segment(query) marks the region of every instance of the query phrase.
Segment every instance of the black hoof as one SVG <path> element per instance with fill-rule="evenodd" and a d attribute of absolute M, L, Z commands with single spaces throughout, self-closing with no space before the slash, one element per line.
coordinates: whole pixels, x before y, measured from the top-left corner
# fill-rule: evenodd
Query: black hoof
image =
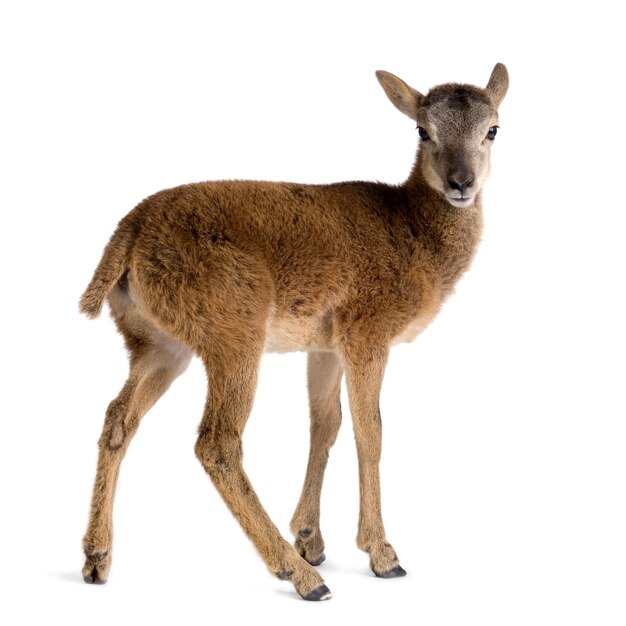
<path fill-rule="evenodd" d="M 308 563 L 313 566 L 318 566 L 325 561 L 326 558 L 324 553 L 322 552 L 320 556 L 317 559 L 313 560 L 307 560 Z"/>
<path fill-rule="evenodd" d="M 331 599 L 332 595 L 329 589 L 326 585 L 323 584 L 318 587 L 302 598 L 308 601 L 319 601 Z"/>
<path fill-rule="evenodd" d="M 91 575 L 87 576 L 83 576 L 84 582 L 88 584 L 102 585 L 106 583 L 107 581 L 99 578 L 97 574 L 94 571 Z"/>
<path fill-rule="evenodd" d="M 407 573 L 400 565 L 396 565 L 396 566 L 389 570 L 381 573 L 374 571 L 375 575 L 378 577 L 386 579 L 396 578 L 405 576 Z"/>

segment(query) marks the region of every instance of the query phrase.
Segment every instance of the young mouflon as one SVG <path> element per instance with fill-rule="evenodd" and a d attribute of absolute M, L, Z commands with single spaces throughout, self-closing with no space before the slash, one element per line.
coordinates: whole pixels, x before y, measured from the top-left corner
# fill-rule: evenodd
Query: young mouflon
<path fill-rule="evenodd" d="M 320 530 L 320 495 L 329 450 L 335 441 L 341 421 L 340 384 L 345 377 L 358 454 L 360 499 L 357 546 L 369 554 L 371 568 L 378 577 L 391 578 L 406 574 L 386 536 L 381 513 L 379 470 L 381 439 L 379 394 L 389 350 L 393 344 L 413 340 L 434 318 L 460 276 L 468 269 L 481 235 L 481 190 L 489 173 L 491 145 L 498 130 L 498 108 L 508 89 L 508 70 L 498 62 L 485 88 L 462 84 L 442 84 L 423 95 L 392 74 L 380 70 L 376 76 L 392 103 L 416 123 L 420 140 L 415 163 L 406 183 L 396 186 L 367 181 L 320 185 L 243 181 L 204 182 L 162 191 L 144 200 L 120 221 L 80 302 L 80 310 L 91 318 L 98 316 L 105 300 L 129 352 L 130 369 L 127 381 L 106 411 L 87 531 L 83 543 L 86 560 L 82 573 L 87 583 L 105 583 L 111 565 L 113 500 L 120 464 L 141 419 L 197 354 L 205 365 L 209 391 L 194 451 L 213 483 L 273 574 L 292 583 L 306 600 L 326 600 L 331 594 L 315 567 L 324 560 L 324 544 Z M 263 508 L 242 467 L 242 434 L 253 403 L 259 365 L 263 351 L 307 351 L 310 413 L 310 454 L 302 493 L 291 522 L 295 545 L 283 538 Z"/>

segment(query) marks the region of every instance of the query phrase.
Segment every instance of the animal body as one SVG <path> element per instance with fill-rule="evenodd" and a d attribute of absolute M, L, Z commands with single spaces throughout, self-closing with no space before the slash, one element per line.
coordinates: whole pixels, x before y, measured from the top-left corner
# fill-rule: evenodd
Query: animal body
<path fill-rule="evenodd" d="M 388 352 L 394 343 L 411 340 L 431 322 L 472 259 L 481 235 L 481 189 L 489 171 L 490 148 L 498 128 L 498 108 L 509 86 L 506 66 L 497 63 L 485 89 L 463 84 L 443 84 L 423 95 L 390 73 L 379 71 L 376 76 L 393 104 L 416 123 L 420 138 L 416 161 L 405 184 L 397 186 L 367 182 L 314 185 L 242 181 L 197 183 L 162 191 L 144 200 L 120 221 L 80 302 L 80 310 L 92 319 L 100 313 L 105 300 L 129 351 L 130 371 L 125 385 L 106 410 L 87 532 L 83 541 L 85 582 L 105 583 L 111 565 L 113 500 L 120 464 L 142 417 L 184 370 L 194 354 L 204 362 L 209 391 L 194 452 L 271 572 L 290 582 L 306 600 L 323 600 L 331 595 L 315 566 L 324 561 L 324 543 L 320 529 L 320 495 L 326 462 L 341 423 L 340 384 L 345 377 L 358 455 L 360 498 L 357 545 L 369 554 L 371 570 L 386 579 L 406 574 L 384 531 L 380 500 L 381 420 L 378 403 Z M 242 435 L 253 401 L 259 364 L 264 351 L 307 351 L 310 412 L 310 454 L 302 494 L 291 523 L 295 546 L 284 539 L 264 510 L 242 466 Z"/>

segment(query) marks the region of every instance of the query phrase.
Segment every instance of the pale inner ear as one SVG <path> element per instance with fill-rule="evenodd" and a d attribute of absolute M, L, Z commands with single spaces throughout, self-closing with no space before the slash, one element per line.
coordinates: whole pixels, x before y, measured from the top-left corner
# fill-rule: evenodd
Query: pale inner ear
<path fill-rule="evenodd" d="M 387 96 L 396 107 L 415 122 L 417 117 L 417 112 L 420 107 L 424 96 L 416 90 L 411 87 L 399 78 L 391 73 L 379 70 L 376 75 Z"/>

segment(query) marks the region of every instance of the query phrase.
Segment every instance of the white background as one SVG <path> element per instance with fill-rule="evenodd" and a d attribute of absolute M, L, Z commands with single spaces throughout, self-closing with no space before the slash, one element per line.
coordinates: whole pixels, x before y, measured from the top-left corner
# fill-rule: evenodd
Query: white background
<path fill-rule="evenodd" d="M 529 624 L 625 624 L 626 553 L 624 351 L 624 67 L 623 22 L 606 2 L 541 2 L 506 5 L 500 2 L 363 2 L 25 2 L 3 2 L 0 9 L 0 177 L 3 359 L 0 429 L 0 620 L 3 624 L 292 623 Z M 327 604 L 301 602 L 290 584 L 271 578 L 194 457 L 193 446 L 206 390 L 204 373 L 196 360 L 144 421 L 122 468 L 115 513 L 116 529 L 113 570 L 106 587 L 83 585 L 81 550 L 104 410 L 126 377 L 123 345 L 107 315 L 92 323 L 78 315 L 77 302 L 117 221 L 142 198 L 164 187 L 205 179 L 238 178 L 327 182 L 351 178 L 403 182 L 412 164 L 417 136 L 413 125 L 389 103 L 373 75 L 376 68 L 390 70 L 421 91 L 445 81 L 485 84 L 496 61 L 506 62 L 512 79 L 493 152 L 493 171 L 485 192 L 485 234 L 475 264 L 433 325 L 416 342 L 393 351 L 383 391 L 383 504 L 387 533 L 409 575 L 399 580 L 376 580 L 355 544 L 358 497 L 356 460 L 348 411 L 328 469 L 321 511 L 328 559 L 320 569 L 335 597 Z M 245 466 L 269 513 L 285 535 L 304 475 L 308 442 L 304 354 L 265 356 L 256 404 L 244 437 Z"/>

